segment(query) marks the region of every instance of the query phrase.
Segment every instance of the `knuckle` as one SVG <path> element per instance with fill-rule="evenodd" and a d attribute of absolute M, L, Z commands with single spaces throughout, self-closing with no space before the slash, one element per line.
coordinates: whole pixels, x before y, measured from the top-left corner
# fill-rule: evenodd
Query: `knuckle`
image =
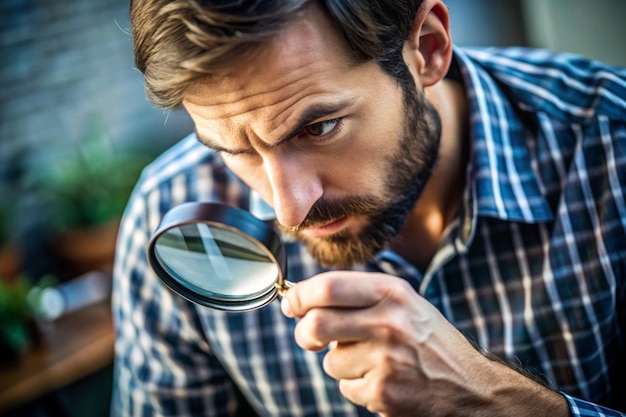
<path fill-rule="evenodd" d="M 372 405 L 374 405 L 377 411 L 381 412 L 389 409 L 392 404 L 394 404 L 395 398 L 394 390 L 390 388 L 390 384 L 388 384 L 386 378 L 380 378 L 374 380 L 371 384 Z"/>
<path fill-rule="evenodd" d="M 387 295 L 393 302 L 404 305 L 409 304 L 416 293 L 413 287 L 406 281 L 402 279 L 398 279 L 393 281 L 387 284 Z"/>
<path fill-rule="evenodd" d="M 287 291 L 284 297 L 288 302 L 289 306 L 291 310 L 294 314 L 299 315 L 302 309 L 302 302 L 300 293 L 301 288 L 297 286 L 294 286 Z"/>
<path fill-rule="evenodd" d="M 341 289 L 341 281 L 334 279 L 330 276 L 326 276 L 326 279 L 323 280 L 317 288 L 317 290 L 319 293 L 320 299 L 327 300 L 334 300 Z"/>
<path fill-rule="evenodd" d="M 322 366 L 323 366 L 323 370 L 330 376 L 334 378 L 338 377 L 337 376 L 337 362 L 334 357 L 333 352 L 329 352 L 324 356 Z"/>
<path fill-rule="evenodd" d="M 375 362 L 377 366 L 381 373 L 387 373 L 393 367 L 392 363 L 393 363 L 391 356 L 388 350 L 384 349 L 378 349 L 374 354 L 373 352 Z"/>
<path fill-rule="evenodd" d="M 296 327 L 295 335 L 296 341 L 300 346 L 306 349 L 318 350 L 324 346 L 323 336 L 326 323 L 318 310 L 314 309 L 307 312 L 307 313 L 301 320 Z"/>
<path fill-rule="evenodd" d="M 322 335 L 325 327 L 326 322 L 323 317 L 319 309 L 314 309 L 309 311 L 302 321 L 302 324 L 305 325 L 307 331 L 312 337 L 318 338 Z"/>

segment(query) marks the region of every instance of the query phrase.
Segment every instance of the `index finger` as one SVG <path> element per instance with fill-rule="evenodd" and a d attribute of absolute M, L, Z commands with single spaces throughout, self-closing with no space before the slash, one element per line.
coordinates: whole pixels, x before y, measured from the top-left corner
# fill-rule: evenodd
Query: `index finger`
<path fill-rule="evenodd" d="M 392 277 L 383 274 L 354 271 L 332 271 L 319 274 L 296 284 L 285 293 L 281 303 L 281 308 L 284 314 L 289 317 L 302 317 L 310 310 L 314 308 L 363 308 L 373 306 L 382 300 L 386 294 L 385 285 Z"/>

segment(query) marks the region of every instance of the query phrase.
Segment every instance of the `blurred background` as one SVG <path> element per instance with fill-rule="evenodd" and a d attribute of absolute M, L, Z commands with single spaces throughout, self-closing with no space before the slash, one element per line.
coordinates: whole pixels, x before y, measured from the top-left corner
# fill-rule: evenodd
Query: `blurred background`
<path fill-rule="evenodd" d="M 113 336 L 109 310 L 110 277 L 117 227 L 126 201 L 143 166 L 193 129 L 189 118 L 181 111 L 166 112 L 153 108 L 145 99 L 142 76 L 134 67 L 128 17 L 128 0 L 0 0 L 0 416 L 108 416 L 111 386 Z M 626 26 L 622 21 L 626 13 L 625 0 L 446 0 L 451 14 L 453 40 L 459 46 L 533 46 L 582 54 L 619 66 L 626 66 Z"/>

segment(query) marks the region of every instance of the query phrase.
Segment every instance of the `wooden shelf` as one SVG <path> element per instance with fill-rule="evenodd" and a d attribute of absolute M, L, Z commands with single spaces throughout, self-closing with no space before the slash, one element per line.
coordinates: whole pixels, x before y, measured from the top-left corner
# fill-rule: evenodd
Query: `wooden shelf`
<path fill-rule="evenodd" d="M 41 342 L 34 346 L 15 364 L 0 367 L 0 412 L 37 398 L 94 373 L 112 363 L 115 336 L 111 316 L 109 299 L 66 314 L 55 321 L 41 324 Z"/>

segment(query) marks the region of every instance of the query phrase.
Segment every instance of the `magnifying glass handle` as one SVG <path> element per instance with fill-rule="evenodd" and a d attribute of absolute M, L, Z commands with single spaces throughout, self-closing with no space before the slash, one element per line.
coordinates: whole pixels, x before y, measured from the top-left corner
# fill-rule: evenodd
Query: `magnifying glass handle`
<path fill-rule="evenodd" d="M 274 285 L 276 286 L 278 295 L 282 298 L 285 295 L 289 288 L 290 288 L 295 284 L 291 282 L 286 280 L 282 280 L 282 282 L 278 282 Z"/>

